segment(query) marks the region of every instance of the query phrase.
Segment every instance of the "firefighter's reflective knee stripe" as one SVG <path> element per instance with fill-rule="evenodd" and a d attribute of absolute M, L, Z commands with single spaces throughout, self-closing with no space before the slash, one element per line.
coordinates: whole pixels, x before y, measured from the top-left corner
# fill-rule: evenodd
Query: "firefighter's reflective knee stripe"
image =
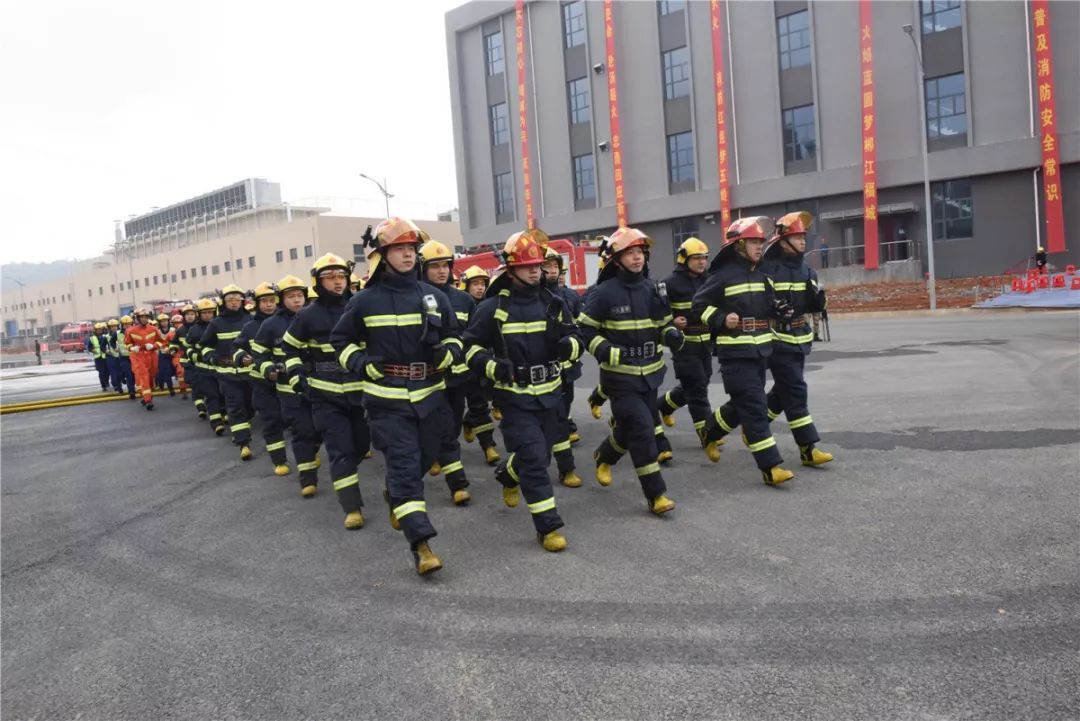
<path fill-rule="evenodd" d="M 776 444 L 775 438 L 771 436 L 763 440 L 748 445 L 749 450 L 755 453 L 766 449 L 775 446 Z"/>
<path fill-rule="evenodd" d="M 230 431 L 234 433 L 241 430 L 249 430 L 251 427 L 250 421 L 237 424 L 230 426 Z"/>
<path fill-rule="evenodd" d="M 565 440 L 557 443 L 552 446 L 553 453 L 558 453 L 570 450 L 571 446 L 569 439 Z"/>
<path fill-rule="evenodd" d="M 516 482 L 520 482 L 520 479 L 514 469 L 513 465 L 516 455 L 515 453 L 511 453 L 508 459 L 506 466 L 506 470 L 509 476 Z"/>
<path fill-rule="evenodd" d="M 814 422 L 810 414 L 802 417 L 794 419 L 789 421 L 789 427 L 792 429 L 801 428 Z"/>
<path fill-rule="evenodd" d="M 626 453 L 626 449 L 622 448 L 615 440 L 613 434 L 609 434 L 609 436 L 607 440 L 609 444 L 616 453 L 620 455 L 624 455 Z"/>
<path fill-rule="evenodd" d="M 310 461 L 312 462 L 298 463 L 297 466 L 298 471 L 308 471 L 317 469 L 319 465 L 318 461 Z"/>
<path fill-rule="evenodd" d="M 634 469 L 639 477 L 661 472 L 660 466 L 658 462 L 654 462 Z"/>
<path fill-rule="evenodd" d="M 358 485 L 359 481 L 358 474 L 355 473 L 346 477 L 339 479 L 333 481 L 333 487 L 335 491 L 339 491 L 343 489 L 354 485 Z"/>
<path fill-rule="evenodd" d="M 481 425 L 480 425 L 473 428 L 474 433 L 478 434 L 489 431 L 493 431 L 495 427 L 493 423 L 486 423 Z"/>
<path fill-rule="evenodd" d="M 722 409 L 718 409 L 714 412 L 714 417 L 720 427 L 727 433 L 731 433 L 734 429 L 724 420 L 722 413 Z"/>
<path fill-rule="evenodd" d="M 695 421 L 693 425 L 696 430 L 701 430 L 706 425 L 706 421 Z"/>
<path fill-rule="evenodd" d="M 286 445 L 284 440 L 274 442 L 266 445 L 266 451 L 272 451 L 282 449 L 284 449 Z"/>
<path fill-rule="evenodd" d="M 219 413 L 215 413 L 217 414 L 212 414 L 208 417 L 210 421 L 220 420 L 223 414 Z"/>
<path fill-rule="evenodd" d="M 662 425 L 658 425 L 654 427 L 654 435 L 657 436 L 663 435 L 664 431 Z"/>
<path fill-rule="evenodd" d="M 426 502 L 422 501 L 408 501 L 394 508 L 393 511 L 395 518 L 399 520 L 412 513 L 419 512 L 426 513 Z"/>
<path fill-rule="evenodd" d="M 457 472 L 465 470 L 461 461 L 455 461 L 441 467 L 444 475 L 448 475 Z"/>
<path fill-rule="evenodd" d="M 673 411 L 677 410 L 680 406 L 673 401 L 671 395 L 671 391 L 667 391 L 664 395 L 663 399 L 668 408 Z"/>
<path fill-rule="evenodd" d="M 778 417 L 782 411 L 775 411 L 770 408 L 767 408 L 767 412 L 768 418 L 771 421 Z"/>
<path fill-rule="evenodd" d="M 556 509 L 556 502 L 553 496 L 543 500 L 528 504 L 529 511 L 533 514 L 538 514 L 547 511 Z"/>

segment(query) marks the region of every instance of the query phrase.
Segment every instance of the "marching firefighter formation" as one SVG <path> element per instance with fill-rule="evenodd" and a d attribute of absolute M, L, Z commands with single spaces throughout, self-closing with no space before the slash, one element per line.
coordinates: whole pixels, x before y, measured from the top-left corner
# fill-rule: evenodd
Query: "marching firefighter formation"
<path fill-rule="evenodd" d="M 513 233 L 502 250 L 503 271 L 494 278 L 476 265 L 455 275 L 453 252 L 408 220 L 392 217 L 365 233 L 369 275 L 358 279 L 350 262 L 329 253 L 317 259 L 307 279 L 289 275 L 248 292 L 233 284 L 170 317 L 145 310 L 97 326 L 88 343 L 104 389 L 140 397 L 145 410 L 154 410 L 154 388 L 192 395 L 198 417 L 218 436 L 229 435 L 244 462 L 253 458 L 252 419 L 258 416 L 263 445 L 275 475 L 296 473 L 303 498 L 315 496 L 320 482 L 320 448 L 327 450 L 329 478 L 349 530 L 364 526 L 363 462 L 378 450 L 387 468 L 380 489 L 393 528 L 403 534 L 420 575 L 443 567 L 430 544 L 437 533 L 425 501 L 424 475 L 443 475 L 453 504 L 465 507 L 471 500 L 469 475 L 461 457 L 461 442 L 478 442 L 510 508 L 525 504 L 541 548 L 555 553 L 568 547 L 548 467 L 554 455 L 558 482 L 567 489 L 582 486 L 573 446 L 581 440 L 570 410 L 585 353 L 599 363 L 599 382 L 588 398 L 594 419 L 610 404 L 609 434 L 592 453 L 593 475 L 601 487 L 612 484 L 618 462 L 628 454 L 650 512 L 661 516 L 675 509 L 661 470 L 675 455 L 663 429 L 676 425 L 675 413 L 686 405 L 706 458 L 718 463 L 725 437 L 739 427 L 767 486 L 790 481 L 769 424 L 784 413 L 805 466 L 818 467 L 834 458 L 817 447 L 819 437 L 809 410 L 803 364 L 815 337 L 808 315 L 825 311 L 827 301 L 814 272 L 803 260 L 811 215 L 795 211 L 778 219 L 746 218 L 733 222 L 713 259 L 703 241 L 691 237 L 678 248 L 675 272 L 660 282 L 649 277 L 650 238 L 637 229 L 621 227 L 601 244 L 599 277 L 582 298 L 565 286 L 567 267 L 541 230 Z M 707 398 L 716 356 L 728 401 L 714 409 Z M 665 347 L 671 355 L 676 383 L 665 390 Z M 494 431 L 499 430 L 506 449 L 498 449 Z M 288 464 L 287 430 L 294 467 Z"/>

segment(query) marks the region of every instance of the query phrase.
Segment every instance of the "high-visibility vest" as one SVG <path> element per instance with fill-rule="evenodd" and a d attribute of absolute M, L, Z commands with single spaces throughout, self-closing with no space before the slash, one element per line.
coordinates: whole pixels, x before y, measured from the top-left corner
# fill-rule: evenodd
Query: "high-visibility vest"
<path fill-rule="evenodd" d="M 88 344 L 94 360 L 105 358 L 105 352 L 101 342 L 103 337 L 96 335 L 91 335 L 88 340 Z"/>

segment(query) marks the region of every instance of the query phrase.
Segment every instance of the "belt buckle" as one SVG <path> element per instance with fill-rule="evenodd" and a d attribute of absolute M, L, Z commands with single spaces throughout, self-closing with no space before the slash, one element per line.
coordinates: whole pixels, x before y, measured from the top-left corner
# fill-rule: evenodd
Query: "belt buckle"
<path fill-rule="evenodd" d="M 656 354 L 656 343 L 653 341 L 648 341 L 642 345 L 643 359 L 651 357 Z"/>
<path fill-rule="evenodd" d="M 427 364 L 423 362 L 413 362 L 408 365 L 408 380 L 425 380 L 427 373 Z"/>
<path fill-rule="evenodd" d="M 547 364 L 548 379 L 553 379 L 558 378 L 561 374 L 561 364 L 557 361 L 552 361 Z"/>
<path fill-rule="evenodd" d="M 529 367 L 530 382 L 533 384 L 539 384 L 544 382 L 547 377 L 547 367 L 544 363 L 543 364 L 535 365 Z"/>
<path fill-rule="evenodd" d="M 754 317 L 745 317 L 741 319 L 741 330 L 746 331 L 753 331 L 756 327 L 757 319 Z"/>

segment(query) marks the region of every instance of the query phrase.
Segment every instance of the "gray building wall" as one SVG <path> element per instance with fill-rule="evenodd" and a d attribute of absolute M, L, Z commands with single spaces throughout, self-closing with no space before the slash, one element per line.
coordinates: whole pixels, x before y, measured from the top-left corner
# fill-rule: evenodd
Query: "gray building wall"
<path fill-rule="evenodd" d="M 1034 170 L 1042 163 L 1038 140 L 1033 135 L 1029 77 L 1033 79 L 1023 1 L 964 2 L 963 27 L 922 37 L 917 0 L 873 3 L 879 199 L 882 205 L 908 204 L 906 212 L 880 218 L 880 241 L 892 240 L 901 225 L 914 245 L 925 246 L 917 62 L 903 24 L 914 25 L 929 76 L 957 71 L 966 73 L 967 135 L 931 142 L 930 179 L 971 178 L 975 237 L 935 242 L 938 273 L 944 276 L 999 272 L 1034 251 L 1038 229 Z M 725 47 L 728 123 L 738 142 L 728 147 L 734 213 L 778 215 L 801 204 L 822 213 L 861 211 L 861 99 L 858 4 L 789 0 L 775 2 L 729 2 L 720 4 Z M 614 10 L 625 184 L 629 221 L 654 237 L 654 273 L 669 270 L 673 219 L 697 217 L 701 239 L 718 244 L 722 229 L 705 218 L 719 215 L 716 129 L 709 3 L 691 2 L 682 18 L 662 17 L 653 2 L 616 2 Z M 612 157 L 595 146 L 610 139 L 606 74 L 591 71 L 594 64 L 605 62 L 603 3 L 586 2 L 586 46 L 564 49 L 561 4 L 552 0 L 528 1 L 527 65 L 533 194 L 537 222 L 554 237 L 612 228 L 615 223 Z M 508 0 L 469 2 L 446 15 L 462 228 L 466 244 L 499 242 L 525 224 L 518 137 L 513 3 Z M 1079 3 L 1056 0 L 1051 3 L 1059 140 L 1070 252 L 1050 260 L 1059 265 L 1080 260 L 1080 82 Z M 497 19 L 503 26 L 512 137 L 508 152 L 514 171 L 518 212 L 513 222 L 496 225 L 481 25 Z M 784 163 L 781 108 L 813 100 L 818 154 L 809 168 Z M 810 11 L 812 65 L 780 71 L 776 17 L 804 7 Z M 660 52 L 684 39 L 689 47 L 692 95 L 679 105 L 665 100 Z M 666 132 L 693 129 L 696 178 L 692 188 L 669 188 Z M 587 131 L 596 166 L 597 207 L 575 209 L 571 156 L 583 150 Z M 592 122 L 587 130 L 569 124 L 566 80 L 588 67 Z M 820 221 L 814 241 L 825 236 L 832 248 L 862 243 L 862 217 Z"/>

